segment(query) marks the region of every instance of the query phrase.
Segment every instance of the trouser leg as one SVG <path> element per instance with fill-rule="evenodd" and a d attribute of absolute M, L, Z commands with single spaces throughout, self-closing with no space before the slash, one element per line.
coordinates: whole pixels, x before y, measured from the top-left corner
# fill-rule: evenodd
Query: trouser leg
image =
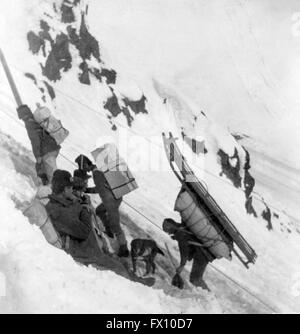
<path fill-rule="evenodd" d="M 52 152 L 51 152 L 42 157 L 43 167 L 45 168 L 43 168 L 47 176 L 49 182 L 51 183 L 52 179 L 54 173 L 57 168 L 56 160 L 59 153 L 59 151 L 54 151 Z"/>
<path fill-rule="evenodd" d="M 107 208 L 107 215 L 111 231 L 115 235 L 120 246 L 122 245 L 126 245 L 127 247 L 127 243 L 125 235 L 121 227 L 120 221 L 120 217 L 119 208 L 120 204 L 121 203 L 117 202 L 112 205 L 108 205 Z"/>
<path fill-rule="evenodd" d="M 201 250 L 202 249 L 200 249 L 196 251 L 196 252 L 193 259 L 193 263 L 190 275 L 190 281 L 193 285 L 198 286 L 202 286 L 203 280 L 203 275 L 207 266 L 208 262 L 207 258 L 206 257 Z"/>
<path fill-rule="evenodd" d="M 109 237 L 113 237 L 113 234 L 110 227 L 110 223 L 108 218 L 108 214 L 105 206 L 102 202 L 96 209 L 96 215 L 100 218 Z"/>

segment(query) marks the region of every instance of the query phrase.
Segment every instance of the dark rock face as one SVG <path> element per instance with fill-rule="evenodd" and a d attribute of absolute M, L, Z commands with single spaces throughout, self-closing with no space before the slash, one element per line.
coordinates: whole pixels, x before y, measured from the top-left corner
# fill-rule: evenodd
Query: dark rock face
<path fill-rule="evenodd" d="M 104 77 L 106 78 L 106 82 L 108 85 L 113 84 L 117 83 L 116 82 L 117 74 L 115 70 L 110 70 L 103 68 L 100 73 L 100 76 L 101 78 Z M 96 76 L 95 73 L 94 75 Z"/>
<path fill-rule="evenodd" d="M 29 50 L 34 54 L 38 54 L 40 50 L 44 43 L 43 39 L 42 39 L 33 32 L 31 31 L 27 34 L 27 38 L 29 45 Z"/>
<path fill-rule="evenodd" d="M 87 64 L 88 63 L 84 62 L 82 63 L 81 63 L 79 67 L 82 71 L 83 72 L 79 74 L 79 81 L 84 84 L 89 85 L 90 85 L 89 69 Z"/>
<path fill-rule="evenodd" d="M 42 82 L 45 84 L 45 85 L 49 95 L 50 96 L 52 100 L 54 100 L 56 96 L 55 92 L 53 88 L 50 84 L 45 81 Z"/>
<path fill-rule="evenodd" d="M 219 149 L 218 154 L 219 155 L 221 159 L 221 163 L 222 171 L 220 175 L 222 176 L 224 174 L 231 180 L 233 184 L 236 188 L 240 188 L 242 179 L 240 175 L 240 160 L 237 149 L 235 147 L 235 150 L 234 155 L 230 157 L 230 156 L 221 149 Z"/>
<path fill-rule="evenodd" d="M 124 104 L 125 102 L 126 107 L 130 107 L 131 110 L 136 114 L 142 113 L 147 114 L 148 112 L 146 109 L 146 102 L 147 100 L 145 96 L 143 95 L 140 100 L 135 101 L 129 100 L 129 99 L 125 97 L 123 100 Z"/>
<path fill-rule="evenodd" d="M 78 49 L 80 56 L 81 57 L 83 61 L 88 60 L 90 60 L 92 55 L 97 59 L 99 63 L 101 62 L 100 55 L 99 45 L 96 39 L 90 34 L 88 30 L 85 21 L 84 16 L 82 13 L 81 25 L 79 35 L 77 35 L 76 30 L 70 26 L 67 27 L 68 34 L 70 39 L 70 42 Z"/>
<path fill-rule="evenodd" d="M 43 80 L 42 82 L 38 82 L 36 78 L 33 74 L 29 73 L 25 73 L 25 77 L 33 81 L 33 82 L 40 91 L 42 94 L 42 99 L 45 103 L 46 101 L 45 89 L 46 90 L 47 90 L 49 97 L 50 95 L 51 100 L 54 100 L 55 98 L 55 92 L 53 88 L 47 81 Z"/>
<path fill-rule="evenodd" d="M 119 101 L 113 89 L 114 88 L 110 88 L 112 93 L 112 96 L 108 98 L 106 102 L 104 104 L 104 109 L 109 110 L 112 115 L 112 117 L 117 117 L 118 115 L 123 113 L 127 120 L 128 127 L 129 126 L 131 126 L 134 119 L 130 111 L 132 111 L 136 114 L 143 113 L 148 113 L 145 107 L 146 97 L 143 95 L 141 99 L 137 101 L 132 101 L 126 98 L 122 99 L 123 103 L 125 106 L 120 107 Z M 114 130 L 118 129 L 117 128 L 114 124 L 113 129 Z M 108 118 L 111 119 L 111 117 Z"/>
<path fill-rule="evenodd" d="M 47 58 L 45 66 L 42 66 L 42 73 L 51 81 L 56 81 L 61 79 L 61 69 L 65 72 L 69 70 L 72 66 L 72 59 L 71 55 L 69 51 L 69 41 L 67 35 L 61 32 L 56 38 L 56 40 Z"/>
<path fill-rule="evenodd" d="M 74 4 L 71 4 L 73 3 L 67 0 L 64 0 L 61 7 L 61 21 L 64 23 L 71 23 L 75 21 L 75 16 L 72 8 Z"/>
<path fill-rule="evenodd" d="M 262 213 L 262 218 L 267 221 L 268 224 L 267 227 L 268 230 L 272 230 L 273 228 L 271 216 L 271 211 L 269 207 L 265 204 L 266 208 Z"/>
<path fill-rule="evenodd" d="M 257 214 L 254 208 L 252 203 L 253 199 L 252 196 L 247 198 L 246 197 L 245 207 L 248 214 L 251 215 L 251 214 L 255 217 L 257 218 Z"/>
<path fill-rule="evenodd" d="M 243 180 L 245 191 L 246 203 L 245 205 L 247 213 L 251 215 L 252 213 L 257 218 L 257 214 L 253 206 L 252 201 L 252 192 L 255 186 L 255 180 L 252 176 L 249 171 L 251 169 L 250 160 L 250 155 L 248 151 L 243 147 L 244 150 L 246 155 L 245 159 L 244 172 L 245 170 L 244 180 Z"/>
<path fill-rule="evenodd" d="M 30 31 L 27 35 L 30 50 L 34 54 L 43 54 L 46 62 L 40 63 L 42 73 L 49 81 L 56 82 L 62 78 L 63 72 L 67 72 L 74 66 L 72 56 L 70 50 L 70 46 L 74 46 L 77 50 L 82 61 L 78 66 L 78 78 L 79 82 L 86 85 L 90 85 L 93 78 L 102 84 L 108 85 L 112 93 L 111 97 L 104 101 L 104 108 L 110 112 L 109 119 L 113 125 L 112 118 L 118 117 L 121 113 L 127 118 L 128 127 L 132 125 L 135 115 L 148 113 L 146 106 L 147 98 L 143 94 L 139 100 L 132 100 L 126 96 L 122 97 L 118 97 L 115 93 L 117 82 L 117 73 L 115 70 L 106 68 L 101 60 L 99 43 L 95 37 L 90 33 L 85 19 L 88 12 L 88 7 L 81 14 L 81 19 L 79 32 L 77 32 L 73 25 L 79 15 L 75 15 L 75 11 L 81 10 L 77 6 L 81 0 L 63 0 L 61 6 L 59 7 L 53 3 L 53 11 L 52 16 L 45 12 L 45 20 L 40 20 L 40 30 L 37 32 Z M 58 17 L 61 23 L 65 24 L 65 28 L 58 32 L 46 22 L 48 17 L 54 18 L 53 16 Z M 53 87 L 46 81 L 44 81 L 46 91 L 51 98 L 55 100 L 55 92 Z M 91 65 L 90 59 L 96 60 L 96 65 Z M 116 124 L 111 129 L 116 130 Z M 57 36 L 52 38 L 51 35 Z"/>
<path fill-rule="evenodd" d="M 244 181 L 245 193 L 247 199 L 251 194 L 255 186 L 255 180 L 252 176 L 249 171 L 251 167 L 250 164 L 250 156 L 248 151 L 244 148 L 244 150 L 246 154 L 246 161 L 244 166 L 245 174 Z"/>

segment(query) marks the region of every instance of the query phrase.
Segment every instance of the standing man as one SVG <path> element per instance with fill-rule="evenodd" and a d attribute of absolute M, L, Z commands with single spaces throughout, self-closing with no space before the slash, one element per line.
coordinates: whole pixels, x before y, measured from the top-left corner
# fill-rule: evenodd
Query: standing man
<path fill-rule="evenodd" d="M 102 201 L 102 202 L 96 209 L 96 213 L 102 221 L 105 228 L 108 236 L 113 237 L 115 236 L 118 242 L 119 247 L 118 256 L 121 257 L 129 257 L 129 252 L 125 235 L 121 227 L 120 221 L 120 217 L 119 208 L 122 202 L 122 198 L 116 200 L 106 180 L 104 173 L 97 168 L 86 156 L 81 155 L 76 158 L 75 162 L 78 164 L 80 170 L 82 170 L 87 173 L 92 171 L 95 188 L 87 188 L 86 193 L 98 193 Z"/>
<path fill-rule="evenodd" d="M 163 230 L 170 235 L 171 235 L 172 239 L 176 240 L 178 243 L 180 255 L 180 265 L 176 270 L 176 274 L 180 275 L 185 266 L 188 261 L 193 261 L 192 269 L 190 275 L 190 281 L 194 286 L 209 290 L 208 286 L 203 279 L 203 275 L 207 266 L 209 262 L 212 262 L 215 258 L 209 251 L 208 249 L 202 246 L 199 240 L 195 237 L 193 233 L 189 231 L 185 225 L 177 223 L 172 219 L 169 218 L 164 220 L 163 225 Z"/>
<path fill-rule="evenodd" d="M 60 150 L 61 146 L 56 143 L 55 139 L 36 122 L 34 118 L 33 114 L 30 109 L 27 105 L 21 105 L 17 110 L 19 119 L 23 120 L 32 146 L 33 153 L 36 159 L 36 169 L 37 175 L 42 181 L 44 185 L 51 183 L 54 171 L 57 169 L 56 160 Z"/>

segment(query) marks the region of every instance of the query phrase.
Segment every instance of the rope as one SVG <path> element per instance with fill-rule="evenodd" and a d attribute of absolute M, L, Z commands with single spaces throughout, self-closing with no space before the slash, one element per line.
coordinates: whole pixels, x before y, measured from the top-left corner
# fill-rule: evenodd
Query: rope
<path fill-rule="evenodd" d="M 55 87 L 56 88 L 53 87 L 54 90 L 64 96 L 70 99 L 76 103 L 86 108 L 94 113 L 98 116 L 107 120 L 107 116 L 101 113 L 100 111 L 93 108 L 66 93 L 59 89 Z M 245 194 L 246 194 L 246 190 L 239 188 L 234 187 L 231 182 L 224 179 L 217 175 L 212 173 L 204 168 L 202 168 L 202 171 L 216 179 L 220 182 L 221 182 L 225 183 L 233 188 L 237 191 L 239 191 Z M 136 131 L 132 129 L 125 126 L 121 123 L 114 119 L 114 123 L 123 128 L 131 132 L 136 135 L 140 135 L 141 134 Z M 267 206 L 273 209 L 286 215 L 288 213 L 270 204 Z M 150 140 L 149 138 L 145 137 L 145 140 L 159 148 L 161 150 L 163 150 L 163 147 Z M 256 196 L 254 192 L 252 192 L 251 197 L 265 204 L 261 198 L 257 196 Z M 19 72 L 23 74 L 24 74 L 24 71 L 14 65 L 9 65 Z M 292 215 L 288 215 L 291 216 L 292 218 Z"/>
<path fill-rule="evenodd" d="M 223 272 L 219 269 L 214 266 L 215 265 L 210 264 L 211 269 L 212 268 L 217 272 L 226 278 L 241 289 L 242 290 L 243 290 L 250 295 L 255 299 L 258 301 L 268 309 L 274 313 L 278 313 L 278 310 L 277 310 L 265 302 L 263 300 L 248 289 L 240 284 L 240 283 L 233 279 L 229 276 Z"/>
<path fill-rule="evenodd" d="M 233 279 L 211 264 L 209 265 L 216 271 L 229 280 L 241 289 L 250 295 L 255 299 L 261 303 L 263 305 L 270 310 L 275 313 L 277 313 L 277 311 L 263 301 L 253 293 L 249 290 Z M 148 217 L 129 203 L 124 200 L 123 199 L 124 204 L 125 204 L 145 219 L 154 226 L 162 231 L 163 231 L 161 227 L 156 224 Z M 63 157 L 63 158 L 74 166 L 77 167 L 75 163 L 66 156 L 61 153 L 58 154 Z M 16 120 L 11 116 L 9 116 L 12 120 L 14 120 L 17 124 L 23 128 L 23 126 Z M 4 113 L 8 116 L 8 114 L 7 114 L 2 110 L 0 110 Z"/>

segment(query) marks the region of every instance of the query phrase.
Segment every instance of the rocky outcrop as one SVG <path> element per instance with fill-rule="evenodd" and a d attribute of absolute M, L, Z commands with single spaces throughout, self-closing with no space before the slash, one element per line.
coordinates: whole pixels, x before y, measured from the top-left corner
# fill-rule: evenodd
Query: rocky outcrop
<path fill-rule="evenodd" d="M 267 228 L 268 230 L 272 230 L 273 229 L 272 220 L 272 216 L 270 208 L 265 204 L 266 208 L 265 209 L 262 213 L 262 215 L 261 215 L 263 219 L 267 221 L 268 225 L 267 223 Z"/>
<path fill-rule="evenodd" d="M 48 96 L 52 99 L 50 100 L 54 100 L 56 96 L 53 88 L 47 81 L 43 80 L 41 81 L 43 82 L 39 82 L 33 74 L 27 72 L 26 74 L 25 72 L 25 77 L 26 77 L 31 80 L 32 80 L 35 85 L 40 91 L 42 94 L 42 99 L 45 103 L 47 99 L 45 92 L 46 93 L 47 90 Z"/>
<path fill-rule="evenodd" d="M 243 147 L 244 150 L 246 154 L 245 160 L 246 159 L 244 167 L 245 174 L 244 177 L 244 185 L 246 198 L 249 198 L 255 186 L 255 180 L 252 176 L 249 171 L 251 167 L 250 162 L 250 156 L 248 151 Z"/>
<path fill-rule="evenodd" d="M 46 77 L 49 81 L 55 82 L 62 79 L 63 72 L 68 72 L 74 65 L 70 47 L 73 46 L 77 49 L 81 61 L 78 65 L 78 79 L 81 84 L 91 85 L 93 78 L 102 84 L 108 85 L 112 93 L 103 104 L 104 108 L 110 112 L 108 118 L 113 125 L 112 129 L 116 131 L 117 127 L 113 123 L 112 119 L 118 117 L 121 113 L 126 117 L 128 126 L 132 125 L 135 115 L 148 113 L 146 106 L 147 98 L 143 94 L 138 100 L 133 100 L 125 96 L 116 95 L 117 85 L 117 72 L 106 67 L 101 59 L 99 42 L 90 32 L 86 23 L 87 7 L 85 13 L 81 13 L 79 8 L 80 0 L 63 0 L 59 8 L 58 3 L 53 3 L 53 14 L 45 13 L 45 19 L 40 21 L 40 28 L 38 32 L 30 31 L 27 36 L 30 51 L 35 55 L 43 54 L 44 58 L 44 62 L 40 64 L 42 71 L 42 75 Z M 65 26 L 58 31 L 56 27 L 52 27 L 46 22 L 48 17 L 55 17 Z M 45 81 L 45 88 L 52 100 L 55 98 L 55 92 L 52 86 Z M 76 21 L 79 16 L 80 20 L 80 27 L 79 32 L 76 28 Z"/>
<path fill-rule="evenodd" d="M 72 57 L 69 50 L 69 41 L 68 36 L 63 33 L 57 35 L 56 39 L 48 56 L 46 61 L 45 66 L 41 65 L 43 75 L 47 77 L 51 81 L 56 81 L 61 79 L 61 71 L 67 72 L 72 66 Z"/>
<path fill-rule="evenodd" d="M 219 149 L 218 154 L 221 159 L 221 165 L 222 171 L 219 176 L 225 175 L 229 179 L 230 179 L 235 187 L 240 188 L 241 186 L 242 177 L 240 175 L 240 160 L 237 149 L 235 147 L 234 154 L 231 158 L 228 154 L 221 149 Z"/>

